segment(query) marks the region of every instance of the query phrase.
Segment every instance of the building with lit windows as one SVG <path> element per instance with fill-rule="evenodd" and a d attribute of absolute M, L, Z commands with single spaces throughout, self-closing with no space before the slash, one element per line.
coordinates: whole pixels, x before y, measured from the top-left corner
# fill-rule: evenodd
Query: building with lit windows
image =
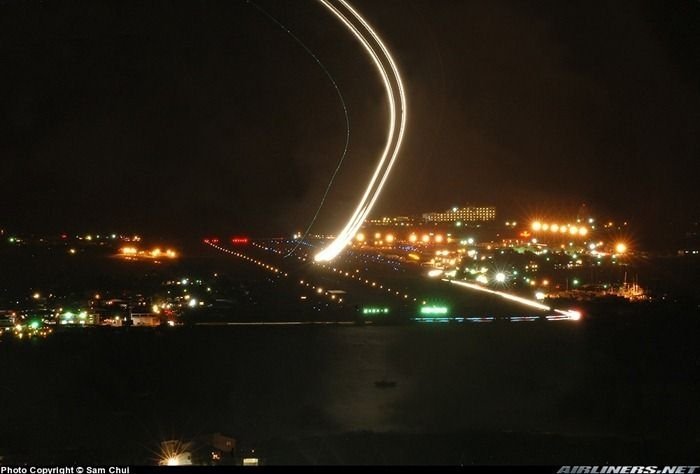
<path fill-rule="evenodd" d="M 454 207 L 454 208 L 441 212 L 424 213 L 422 216 L 425 222 L 439 223 L 450 222 L 487 222 L 496 220 L 496 208 L 491 206 L 467 206 L 460 208 Z"/>

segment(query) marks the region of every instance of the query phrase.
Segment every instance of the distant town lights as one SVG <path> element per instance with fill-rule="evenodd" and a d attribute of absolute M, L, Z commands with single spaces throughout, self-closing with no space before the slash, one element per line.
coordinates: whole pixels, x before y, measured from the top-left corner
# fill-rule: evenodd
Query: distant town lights
<path fill-rule="evenodd" d="M 531 223 L 530 227 L 533 232 L 547 232 L 565 234 L 573 236 L 585 237 L 589 234 L 589 230 L 587 227 L 583 226 L 568 224 L 546 223 L 536 220 Z"/>

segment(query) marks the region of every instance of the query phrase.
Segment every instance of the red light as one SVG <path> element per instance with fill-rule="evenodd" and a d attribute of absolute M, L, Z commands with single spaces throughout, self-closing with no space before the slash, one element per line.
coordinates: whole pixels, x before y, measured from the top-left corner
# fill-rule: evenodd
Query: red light
<path fill-rule="evenodd" d="M 249 242 L 249 238 L 245 237 L 233 237 L 230 241 L 234 244 L 246 244 Z"/>

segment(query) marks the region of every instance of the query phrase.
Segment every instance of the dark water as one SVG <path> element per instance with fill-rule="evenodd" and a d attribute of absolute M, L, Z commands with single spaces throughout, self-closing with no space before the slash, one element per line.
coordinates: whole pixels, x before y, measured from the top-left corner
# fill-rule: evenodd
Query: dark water
<path fill-rule="evenodd" d="M 275 462 L 314 462 L 307 458 L 281 455 L 293 440 L 325 439 L 369 432 L 387 438 L 392 462 L 416 462 L 402 447 L 419 445 L 431 462 L 519 462 L 566 461 L 574 453 L 587 462 L 608 462 L 611 446 L 618 455 L 634 444 L 630 462 L 663 454 L 676 461 L 697 456 L 700 436 L 700 359 L 697 348 L 698 321 L 681 317 L 593 322 L 508 323 L 478 326 L 428 325 L 383 327 L 297 326 L 273 327 L 190 327 L 159 329 L 75 329 L 57 333 L 42 341 L 0 341 L 2 372 L 0 431 L 0 454 L 39 461 L 150 462 L 160 440 L 221 431 L 251 445 L 277 446 L 281 452 L 267 454 Z M 398 382 L 394 388 L 378 389 L 373 382 L 385 378 Z M 350 449 L 339 462 L 359 462 Z M 477 454 L 464 448 L 485 443 Z M 552 443 L 551 436 L 563 437 L 569 441 Z M 446 445 L 455 449 L 442 457 Z"/>

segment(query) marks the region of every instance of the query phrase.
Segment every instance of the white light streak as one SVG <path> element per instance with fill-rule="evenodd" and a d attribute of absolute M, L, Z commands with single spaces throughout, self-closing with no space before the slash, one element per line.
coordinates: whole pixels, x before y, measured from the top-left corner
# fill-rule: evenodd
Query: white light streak
<path fill-rule="evenodd" d="M 359 204 L 343 229 L 327 247 L 315 255 L 315 261 L 331 261 L 347 246 L 364 222 L 379 196 L 397 157 L 403 138 L 406 120 L 406 101 L 403 85 L 397 68 L 393 59 L 377 34 L 362 16 L 344 0 L 318 0 L 346 26 L 362 45 L 374 63 L 383 81 L 388 96 L 390 113 L 387 141 L 376 169 Z"/>
<path fill-rule="evenodd" d="M 475 290 L 497 295 L 503 298 L 523 304 L 528 306 L 547 311 L 551 310 L 551 308 L 536 301 L 531 300 L 507 293 L 486 288 L 482 286 L 466 282 L 445 279 L 444 281 L 447 281 L 453 284 L 469 288 Z"/>
<path fill-rule="evenodd" d="M 505 299 L 535 308 L 551 312 L 552 308 L 536 301 L 511 294 L 486 288 L 482 286 L 466 282 L 446 279 L 442 279 L 444 281 L 471 289 L 497 295 Z M 552 320 L 565 319 L 579 321 L 582 316 L 581 312 L 574 310 L 566 310 L 554 309 L 555 312 L 560 314 L 562 316 L 547 316 L 547 320 Z"/>

